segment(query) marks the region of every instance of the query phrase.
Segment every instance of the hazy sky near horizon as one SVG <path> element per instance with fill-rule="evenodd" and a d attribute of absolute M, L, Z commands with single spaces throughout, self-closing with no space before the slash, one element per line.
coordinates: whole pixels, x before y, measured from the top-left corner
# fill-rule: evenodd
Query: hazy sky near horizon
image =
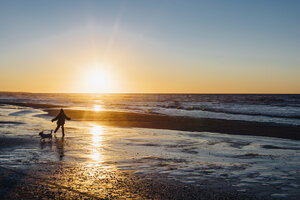
<path fill-rule="evenodd" d="M 87 0 L 57 1 L 4 1 L 0 1 L 0 91 L 53 92 L 174 92 L 198 93 L 300 93 L 300 1 L 266 0 L 248 1 L 232 0 L 222 1 L 178 0 L 163 1 L 165 0 L 91 1 Z"/>

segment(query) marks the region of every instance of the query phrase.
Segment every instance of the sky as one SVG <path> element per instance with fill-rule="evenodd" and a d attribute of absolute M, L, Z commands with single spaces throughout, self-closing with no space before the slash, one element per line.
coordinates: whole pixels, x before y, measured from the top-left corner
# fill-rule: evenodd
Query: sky
<path fill-rule="evenodd" d="M 0 0 L 0 91 L 47 92 L 58 92 L 165 93 L 300 93 L 300 1 L 268 0 L 204 1 L 198 0 L 180 1 L 174 0 L 166 1 L 162 0 L 94 1 L 84 0 L 20 1 L 14 0 L 10 1 Z"/>

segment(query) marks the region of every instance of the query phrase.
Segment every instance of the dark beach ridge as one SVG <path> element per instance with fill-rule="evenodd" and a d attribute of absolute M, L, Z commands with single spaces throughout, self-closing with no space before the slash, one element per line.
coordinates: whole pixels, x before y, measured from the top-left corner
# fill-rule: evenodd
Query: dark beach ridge
<path fill-rule="evenodd" d="M 212 119 L 208 118 L 203 118 L 181 117 L 158 114 L 151 114 L 127 112 L 109 111 L 93 111 L 70 109 L 67 108 L 66 112 L 71 116 L 73 120 L 92 121 L 96 121 L 104 125 L 122 127 L 131 127 L 146 128 L 163 129 L 187 131 L 208 132 L 213 132 L 230 134 L 241 135 L 247 135 L 271 137 L 300 140 L 300 125 L 290 125 L 273 123 L 263 122 L 255 122 L 235 120 Z M 6 104 L 31 107 L 36 108 L 40 108 L 47 112 L 50 116 L 54 116 L 59 112 L 59 108 L 62 107 L 66 108 L 66 106 L 46 104 L 28 103 L 0 102 L 0 104 Z"/>
<path fill-rule="evenodd" d="M 181 117 L 153 114 L 134 113 L 109 111 L 98 111 L 100 112 L 93 111 L 67 110 L 68 114 L 71 115 L 73 120 L 96 121 L 104 125 L 124 127 L 131 127 L 148 128 L 163 129 L 187 131 L 208 132 L 213 132 L 230 134 L 243 135 L 263 136 L 270 137 L 276 137 L 280 138 L 300 140 L 300 126 L 292 125 L 280 125 L 273 123 L 269 123 L 249 122 L 234 120 L 227 120 L 202 118 Z M 60 110 L 50 110 L 46 109 L 49 115 L 54 116 Z"/>

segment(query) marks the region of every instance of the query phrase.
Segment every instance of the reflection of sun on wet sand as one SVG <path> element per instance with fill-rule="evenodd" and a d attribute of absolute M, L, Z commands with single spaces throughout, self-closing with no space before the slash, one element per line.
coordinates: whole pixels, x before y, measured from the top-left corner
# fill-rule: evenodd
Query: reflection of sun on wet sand
<path fill-rule="evenodd" d="M 98 125 L 92 125 L 91 129 L 92 139 L 92 147 L 90 156 L 94 161 L 98 162 L 102 162 L 102 155 L 103 157 L 101 150 L 102 143 L 103 139 L 102 134 L 103 134 L 103 130 L 102 126 Z"/>

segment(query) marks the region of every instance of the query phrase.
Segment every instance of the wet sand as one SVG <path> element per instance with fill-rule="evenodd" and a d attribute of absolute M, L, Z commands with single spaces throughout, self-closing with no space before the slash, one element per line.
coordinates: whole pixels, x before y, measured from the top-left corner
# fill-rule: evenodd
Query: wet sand
<path fill-rule="evenodd" d="M 9 160 L 8 163 L 1 163 L 0 168 L 0 199 L 8 200 L 13 199 L 117 199 L 191 199 L 214 200 L 237 200 L 241 199 L 246 200 L 263 199 L 249 193 L 237 192 L 230 184 L 221 179 L 217 180 L 213 179 L 204 181 L 200 185 L 183 183 L 177 180 L 168 179 L 167 175 L 156 173 L 135 173 L 136 170 L 131 169 L 121 170 L 117 163 L 112 161 L 96 162 L 89 159 L 85 159 L 80 162 L 76 159 L 64 160 L 64 152 L 68 152 L 68 148 L 80 150 L 80 154 L 85 152 L 84 146 L 79 147 L 74 143 L 70 144 L 65 141 L 73 141 L 75 137 L 63 139 L 60 137 L 54 138 L 53 141 L 40 142 L 37 137 L 15 136 L 2 136 L 0 140 L 1 146 L 0 145 L 1 154 L 6 151 L 19 151 L 24 152 L 26 149 L 34 152 L 38 145 L 40 145 L 38 157 L 45 153 L 51 153 L 51 149 L 54 147 L 60 151 L 55 152 L 62 158 L 58 160 L 44 162 L 38 158 L 16 158 L 16 161 Z M 146 162 L 153 162 L 151 157 L 147 157 Z M 164 166 L 162 158 L 159 165 Z M 141 164 L 141 161 L 136 162 Z"/>
<path fill-rule="evenodd" d="M 34 168 L 26 172 L 8 169 L 0 166 L 0 191 L 1 199 L 163 199 L 193 199 L 216 200 L 234 200 L 241 199 L 248 200 L 253 199 L 258 199 L 257 197 L 236 192 L 227 185 L 218 183 L 218 187 L 213 188 L 208 186 L 206 187 L 199 187 L 182 183 L 178 181 L 171 181 L 160 175 L 150 174 L 152 175 L 135 175 L 131 172 L 109 171 L 105 170 L 105 162 L 102 167 L 92 168 L 78 165 L 66 166 L 53 165 Z M 89 173 L 90 169 L 94 173 Z"/>
<path fill-rule="evenodd" d="M 167 122 L 164 115 L 100 111 L 100 112 L 65 109 L 66 113 L 73 118 L 66 125 L 66 139 L 61 138 L 60 130 L 51 141 L 42 142 L 37 135 L 40 130 L 49 130 L 55 128 L 56 123 L 51 123 L 51 119 L 59 110 L 55 107 L 48 108 L 40 105 L 38 110 L 18 105 L 10 106 L 1 106 L 0 143 L 0 198 L 5 199 L 116 199 L 242 199 L 299 199 L 299 141 L 273 138 L 222 134 L 206 132 L 198 132 L 176 131 L 193 127 L 174 125 L 185 119 L 187 124 L 193 119 L 169 117 Z M 156 123 L 166 128 L 147 129 L 148 127 L 155 128 Z M 171 125 L 176 126 L 177 130 L 168 130 Z M 47 110 L 48 114 L 40 109 Z M 119 123 L 125 123 L 120 127 Z"/>

